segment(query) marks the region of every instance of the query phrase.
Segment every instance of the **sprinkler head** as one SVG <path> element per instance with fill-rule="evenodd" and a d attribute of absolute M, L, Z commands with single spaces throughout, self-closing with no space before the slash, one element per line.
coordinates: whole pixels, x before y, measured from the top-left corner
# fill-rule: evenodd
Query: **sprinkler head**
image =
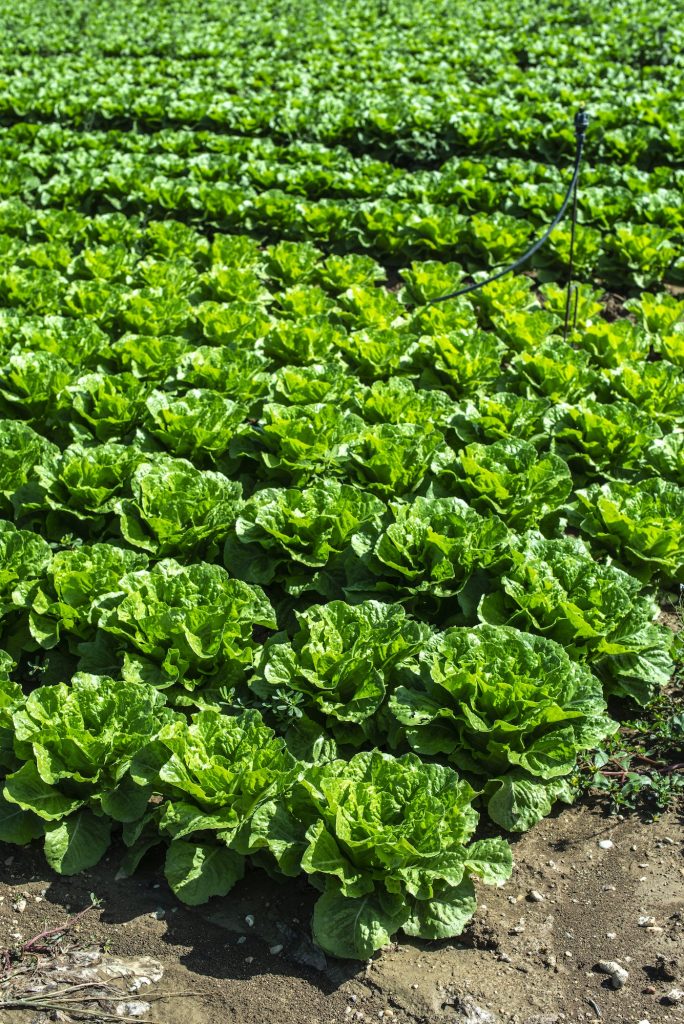
<path fill-rule="evenodd" d="M 576 134 L 579 135 L 583 135 L 586 131 L 588 127 L 590 119 L 589 114 L 582 107 L 575 115 L 574 121 Z"/>

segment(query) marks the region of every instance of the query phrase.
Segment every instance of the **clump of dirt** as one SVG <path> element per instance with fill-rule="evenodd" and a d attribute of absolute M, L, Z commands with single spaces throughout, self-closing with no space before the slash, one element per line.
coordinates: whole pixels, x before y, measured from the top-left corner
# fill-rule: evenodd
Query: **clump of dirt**
<path fill-rule="evenodd" d="M 116 852 L 94 870 L 72 878 L 55 877 L 46 867 L 39 848 L 0 847 L 0 945 L 16 943 L 46 928 L 61 925 L 68 914 L 88 905 L 91 891 L 103 903 L 80 922 L 69 938 L 88 948 L 99 945 L 116 957 L 151 957 L 163 964 L 164 976 L 154 991 L 173 996 L 155 1002 L 151 1016 L 162 1024 L 337 1024 L 378 1021 L 393 1024 L 567 1024 L 594 1021 L 612 1024 L 676 1024 L 682 1007 L 666 1003 L 667 993 L 684 984 L 684 848 L 680 821 L 673 812 L 648 825 L 635 818 L 608 818 L 586 803 L 564 810 L 513 841 L 515 867 L 512 880 L 501 889 L 480 888 L 480 906 L 472 924 L 458 940 L 440 943 L 402 942 L 383 950 L 368 964 L 327 960 L 310 942 L 309 923 L 315 894 L 302 880 L 280 885 L 255 870 L 227 897 L 195 909 L 176 902 L 154 860 L 134 879 L 116 881 Z M 613 989 L 610 977 L 595 970 L 598 961 L 617 961 L 629 974 L 623 989 Z M 0 1010 L 2 1024 L 35 1024 L 35 1013 Z"/>

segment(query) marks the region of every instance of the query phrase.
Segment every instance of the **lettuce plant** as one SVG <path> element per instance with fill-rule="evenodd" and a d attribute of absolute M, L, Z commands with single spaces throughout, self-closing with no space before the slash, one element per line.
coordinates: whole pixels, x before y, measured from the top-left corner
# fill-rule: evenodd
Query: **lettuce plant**
<path fill-rule="evenodd" d="M 236 455 L 246 455 L 260 462 L 269 480 L 291 486 L 301 486 L 321 475 L 338 476 L 344 473 L 351 441 L 360 437 L 364 433 L 365 423 L 354 414 L 341 411 L 334 403 L 319 403 L 307 406 L 284 406 L 269 404 L 264 407 L 262 422 L 238 439 L 231 450 Z"/>
<path fill-rule="evenodd" d="M 161 687 L 176 685 L 191 690 L 211 679 L 219 685 L 231 686 L 241 679 L 253 660 L 258 645 L 252 636 L 255 625 L 275 630 L 276 624 L 271 605 L 261 589 L 232 578 L 219 566 L 200 563 L 183 566 L 172 559 L 164 559 L 149 570 L 139 570 L 122 575 L 115 591 L 102 596 L 94 605 L 93 616 L 101 631 L 115 639 L 124 656 L 125 677 L 135 680 L 146 679 Z"/>
<path fill-rule="evenodd" d="M 530 398 L 510 392 L 478 395 L 475 400 L 467 400 L 457 406 L 453 415 L 453 428 L 460 441 L 465 444 L 474 442 L 488 444 L 502 440 L 517 439 L 531 442 L 538 448 L 544 441 L 543 416 L 551 404 L 548 399 L 536 397 Z"/>
<path fill-rule="evenodd" d="M 243 506 L 236 520 L 234 533 L 228 536 L 224 550 L 224 563 L 232 573 L 245 580 L 266 585 L 277 581 L 295 594 L 301 588 L 321 589 L 321 593 L 328 594 L 329 574 L 321 571 L 327 568 L 331 573 L 340 554 L 348 548 L 352 537 L 363 524 L 379 523 L 384 513 L 384 505 L 378 498 L 348 485 L 328 479 L 304 489 L 287 489 L 269 488 L 256 492 Z"/>
<path fill-rule="evenodd" d="M 15 496 L 15 506 L 18 514 L 36 508 L 46 508 L 81 521 L 95 532 L 105 528 L 118 500 L 127 490 L 131 475 L 137 465 L 149 457 L 133 445 L 122 445 L 112 441 L 89 447 L 79 443 L 72 444 L 53 460 L 36 467 L 36 475 L 40 488 L 34 495 L 32 489 L 26 496 L 21 492 Z"/>
<path fill-rule="evenodd" d="M 283 742 L 264 724 L 258 711 L 248 710 L 232 717 L 212 710 L 204 710 L 193 715 L 190 721 L 178 719 L 159 729 L 153 750 L 142 752 L 133 764 L 132 773 L 138 783 L 152 786 L 167 798 L 159 822 L 160 832 L 171 840 L 166 854 L 165 873 L 171 887 L 181 900 L 192 905 L 204 903 L 213 895 L 225 895 L 244 874 L 244 856 L 268 846 L 260 830 L 260 822 L 278 813 L 278 804 L 300 773 L 300 767 L 287 751 Z M 290 873 L 296 874 L 300 868 L 295 858 Z"/>
<path fill-rule="evenodd" d="M 664 432 L 680 425 L 684 419 L 684 373 L 666 359 L 655 362 L 625 362 L 605 374 L 611 392 L 634 405 L 658 424 Z"/>
<path fill-rule="evenodd" d="M 548 812 L 556 799 L 573 799 L 569 779 L 579 754 L 596 746 L 617 727 L 607 716 L 600 681 L 584 666 L 575 661 L 554 641 L 504 626 L 481 625 L 472 629 L 454 627 L 437 636 L 421 656 L 420 672 L 412 683 L 399 686 L 390 699 L 390 709 L 404 728 L 407 741 L 419 755 L 444 758 L 485 787 L 489 817 L 508 830 L 524 831 Z"/>
<path fill-rule="evenodd" d="M 36 432 L 27 424 L 20 420 L 0 420 L 0 510 L 5 514 L 11 512 L 11 497 L 30 482 L 35 482 L 37 478 L 37 466 L 54 460 L 60 451 L 56 446 Z"/>
<path fill-rule="evenodd" d="M 553 450 L 565 458 L 576 476 L 584 482 L 602 477 L 625 479 L 642 471 L 647 450 L 662 433 L 650 416 L 628 402 L 614 401 L 606 405 L 589 399 L 583 399 L 575 405 L 560 403 L 549 410 L 544 418 L 544 424 L 552 440 Z"/>
<path fill-rule="evenodd" d="M 122 535 L 133 546 L 148 551 L 157 557 L 205 554 L 211 557 L 217 552 L 234 523 L 242 503 L 242 488 L 240 483 L 214 471 L 196 469 L 190 461 L 160 455 L 152 462 L 143 462 L 137 466 L 130 480 L 131 497 L 117 503 Z"/>
<path fill-rule="evenodd" d="M 644 582 L 675 581 L 682 578 L 684 567 L 684 489 L 660 478 L 650 478 L 637 483 L 623 482 L 596 484 L 575 492 L 576 500 L 570 518 L 592 546 L 607 551 L 619 565 Z"/>
<path fill-rule="evenodd" d="M 469 506 L 483 515 L 494 513 L 513 530 L 522 530 L 534 526 L 545 532 L 556 528 L 565 502 L 572 489 L 572 476 L 565 461 L 554 453 L 539 454 L 532 443 L 511 438 L 486 445 L 476 443 L 470 444 L 448 461 L 441 461 L 432 490 L 436 494 L 456 495 L 466 500 Z"/>
<path fill-rule="evenodd" d="M 602 388 L 602 380 L 598 368 L 593 364 L 588 353 L 576 349 L 556 338 L 543 343 L 538 348 L 520 351 L 511 361 L 510 367 L 513 389 L 530 399 L 546 398 L 550 402 L 563 402 L 570 403 L 594 394 Z"/>
<path fill-rule="evenodd" d="M 130 684 L 109 678 L 80 674 L 67 684 L 37 688 L 12 713 L 15 749 L 22 766 L 5 777 L 0 815 L 4 819 L 14 805 L 27 815 L 23 823 L 26 839 L 45 832 L 45 854 L 53 870 L 72 875 L 98 862 L 109 846 L 111 821 L 130 822 L 143 816 L 152 789 L 134 783 L 129 774 L 132 757 L 151 741 L 160 727 L 174 716 L 164 705 L 164 699 L 153 687 L 140 683 Z"/>
<path fill-rule="evenodd" d="M 234 436 L 239 432 L 246 417 L 245 407 L 213 391 L 204 389 L 192 389 L 179 396 L 174 396 L 162 391 L 154 390 L 146 400 L 145 426 L 149 433 L 161 443 L 165 449 L 175 455 L 193 460 L 196 465 L 216 463 L 227 451 Z"/>
<path fill-rule="evenodd" d="M 52 550 L 44 539 L 32 531 L 18 529 L 8 522 L 0 520 L 0 640 L 17 659 L 23 649 L 35 649 L 28 632 L 28 612 L 35 592 L 45 577 L 52 559 Z"/>
<path fill-rule="evenodd" d="M 441 433 L 424 424 L 404 423 L 382 423 L 368 427 L 348 444 L 347 476 L 355 480 L 365 489 L 387 499 L 414 493 L 430 474 L 432 459 L 440 455 L 444 458 L 448 457 L 449 450 Z"/>
<path fill-rule="evenodd" d="M 497 588 L 482 599 L 479 609 L 480 620 L 495 625 L 506 624 L 553 639 L 574 659 L 586 661 L 604 683 L 607 692 L 630 697 L 642 704 L 647 704 L 670 679 L 674 666 L 669 652 L 671 633 L 654 622 L 660 609 L 652 598 L 642 596 L 639 581 L 616 567 L 599 563 L 579 539 L 569 537 L 547 540 L 536 534 L 529 534 L 512 545 L 510 566 L 504 573 Z"/>
<path fill-rule="evenodd" d="M 73 641 L 91 639 L 94 633 L 93 612 L 95 603 L 102 595 L 116 590 L 120 579 L 126 574 L 147 568 L 148 556 L 108 542 L 82 545 L 55 553 L 49 563 L 45 575 L 33 592 L 29 623 L 32 636 L 44 648 L 51 648 L 59 643 L 64 634 Z"/>
<path fill-rule="evenodd" d="M 338 957 L 368 958 L 400 928 L 408 935 L 431 939 L 452 937 L 460 934 L 477 907 L 472 875 L 492 884 L 502 884 L 511 873 L 511 853 L 502 839 L 487 839 L 469 843 L 479 817 L 470 805 L 475 792 L 448 767 L 423 763 L 411 753 L 398 759 L 376 750 L 358 753 L 348 761 L 336 761 L 303 774 L 297 806 L 304 817 L 307 802 L 313 819 L 307 830 L 302 866 L 315 886 L 323 891 L 314 908 L 313 937 L 324 950 Z"/>
<path fill-rule="evenodd" d="M 281 633 L 267 644 L 249 685 L 266 706 L 272 705 L 280 689 L 302 694 L 304 711 L 318 718 L 341 740 L 361 742 L 367 734 L 379 738 L 379 713 L 398 668 L 414 659 L 431 634 L 429 626 L 410 620 L 401 606 L 368 601 L 352 606 L 342 601 L 333 602 L 297 613 L 298 629 L 289 643 Z"/>
<path fill-rule="evenodd" d="M 351 595 L 365 592 L 392 595 L 394 599 L 420 598 L 443 599 L 459 595 L 476 571 L 492 569 L 500 562 L 509 542 L 509 532 L 504 524 L 496 515 L 482 516 L 457 497 L 437 498 L 416 497 L 411 503 L 389 503 L 392 520 L 387 526 L 362 529 L 353 537 L 352 546 L 357 561 L 349 561 L 346 594 Z"/>

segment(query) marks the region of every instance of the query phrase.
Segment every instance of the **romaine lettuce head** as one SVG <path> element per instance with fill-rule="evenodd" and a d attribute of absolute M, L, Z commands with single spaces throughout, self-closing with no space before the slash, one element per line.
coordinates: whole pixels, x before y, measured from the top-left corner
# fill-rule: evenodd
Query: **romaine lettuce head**
<path fill-rule="evenodd" d="M 401 606 L 368 601 L 352 606 L 339 600 L 297 614 L 299 628 L 290 643 L 277 636 L 265 649 L 255 675 L 249 685 L 266 704 L 270 704 L 279 689 L 291 690 L 304 695 L 304 704 L 307 711 L 322 716 L 332 731 L 340 723 L 373 725 L 372 720 L 384 702 L 387 688 L 396 669 L 412 661 L 425 644 L 431 632 L 428 626 L 409 619 Z"/>
<path fill-rule="evenodd" d="M 99 441 L 121 440 L 141 422 L 149 386 L 127 372 L 116 374 L 99 372 L 84 375 L 65 389 L 70 398 L 75 420 L 79 420 L 86 425 L 88 432 Z"/>
<path fill-rule="evenodd" d="M 130 481 L 131 498 L 122 500 L 118 505 L 122 535 L 131 545 L 148 551 L 158 557 L 204 554 L 212 558 L 232 528 L 242 503 L 242 488 L 240 483 L 214 471 L 196 469 L 191 462 L 169 456 L 158 456 L 152 461 L 145 461 L 137 466 Z"/>
<path fill-rule="evenodd" d="M 91 615 L 94 602 L 104 594 L 116 590 L 120 579 L 127 573 L 146 568 L 149 560 L 145 554 L 111 544 L 96 543 L 58 552 L 53 556 L 47 571 L 47 577 L 34 594 L 30 614 L 30 627 L 32 635 L 42 647 L 49 648 L 58 643 L 63 632 L 81 639 L 90 638 L 94 631 Z"/>
<path fill-rule="evenodd" d="M 26 607 L 36 586 L 36 581 L 44 579 L 52 558 L 52 550 L 44 539 L 32 531 L 18 529 L 10 522 L 0 520 L 0 619 L 9 612 Z"/>
<path fill-rule="evenodd" d="M 233 438 L 240 428 L 247 415 L 246 407 L 214 391 L 203 389 L 192 389 L 179 396 L 174 396 L 162 391 L 153 391 L 146 400 L 147 415 L 144 426 L 169 451 L 175 455 L 186 457 L 196 462 L 214 461 L 226 453 Z"/>
<path fill-rule="evenodd" d="M 597 484 L 575 492 L 576 502 L 571 514 L 571 520 L 594 547 L 608 551 L 618 564 L 644 582 L 682 580 L 684 572 L 684 489 L 659 478 L 650 478 L 637 483 L 617 482 Z"/>
<path fill-rule="evenodd" d="M 606 371 L 605 376 L 612 393 L 632 403 L 654 419 L 664 431 L 680 426 L 684 420 L 684 376 L 679 368 L 662 359 L 655 362 L 626 362 L 613 369 Z"/>
<path fill-rule="evenodd" d="M 111 441 L 91 447 L 78 443 L 72 444 L 50 463 L 36 467 L 36 474 L 44 495 L 41 499 L 24 507 L 45 507 L 69 514 L 83 521 L 100 520 L 114 510 L 117 500 L 128 488 L 131 476 L 136 466 L 150 457 L 133 445 L 121 445 Z"/>
<path fill-rule="evenodd" d="M 270 398 L 273 403 L 284 405 L 308 405 L 320 403 L 333 403 L 339 408 L 349 406 L 353 399 L 362 395 L 366 389 L 355 376 L 351 374 L 341 359 L 313 363 L 307 366 L 288 365 L 280 367 L 273 373 Z"/>
<path fill-rule="evenodd" d="M 504 346 L 491 334 L 481 330 L 464 330 L 458 332 L 422 336 L 412 351 L 411 358 L 414 366 L 421 372 L 420 381 L 426 386 L 440 388 L 457 398 L 473 395 L 483 388 L 490 387 L 500 376 Z"/>
<path fill-rule="evenodd" d="M 256 492 L 244 505 L 235 523 L 235 535 L 228 537 L 224 551 L 224 564 L 239 578 L 266 585 L 276 581 L 288 586 L 305 573 L 304 567 L 322 570 L 348 547 L 351 537 L 363 524 L 380 522 L 386 508 L 380 499 L 361 490 L 334 480 L 327 479 L 303 489 L 287 489 L 269 488 Z"/>
<path fill-rule="evenodd" d="M 347 589 L 349 593 L 368 590 L 408 597 L 413 595 L 428 594 L 438 598 L 454 596 L 463 590 L 474 572 L 497 566 L 509 543 L 509 530 L 496 515 L 482 516 L 457 497 L 432 498 L 417 497 L 410 503 L 390 503 L 393 521 L 383 529 L 360 531 L 351 542 L 368 575 L 349 582 Z"/>
<path fill-rule="evenodd" d="M 412 753 L 397 759 L 378 750 L 359 753 L 347 761 L 336 761 L 321 768 L 308 770 L 298 787 L 306 796 L 294 795 L 301 812 L 308 801 L 315 816 L 306 833 L 307 845 L 301 865 L 323 892 L 315 908 L 313 927 L 315 940 L 328 952 L 341 957 L 367 957 L 388 940 L 400 926 L 407 934 L 437 939 L 459 934 L 476 908 L 474 889 L 470 876 L 475 873 L 488 882 L 503 882 L 511 872 L 511 852 L 503 840 L 487 840 L 467 846 L 479 817 L 470 805 L 475 792 L 448 767 L 423 763 Z"/>
<path fill-rule="evenodd" d="M 600 682 L 585 666 L 572 661 L 564 649 L 553 641 L 504 626 L 483 625 L 473 628 L 452 628 L 437 636 L 421 657 L 421 668 L 414 685 L 401 685 L 390 699 L 390 709 L 404 727 L 407 741 L 419 754 L 445 757 L 458 768 L 494 786 L 512 770 L 518 770 L 535 780 L 545 783 L 572 773 L 578 754 L 595 746 L 616 728 L 607 716 Z M 507 827 L 512 827 L 499 816 L 495 819 Z"/>
<path fill-rule="evenodd" d="M 149 763 L 140 758 L 132 772 L 140 781 L 151 781 L 170 799 L 171 805 L 164 817 L 163 828 L 177 839 L 199 830 L 212 829 L 222 832 L 224 840 L 232 840 L 238 829 L 250 819 L 261 805 L 275 798 L 292 785 L 299 771 L 297 763 L 287 751 L 284 743 L 263 721 L 258 710 L 247 710 L 233 717 L 213 710 L 203 710 L 193 715 L 190 721 L 179 718 L 159 730 L 156 743 L 154 776 L 148 778 Z M 216 817 L 213 825 L 208 821 L 213 813 Z"/>
<path fill-rule="evenodd" d="M 644 705 L 667 683 L 674 669 L 670 653 L 671 633 L 654 622 L 659 610 L 653 598 L 640 596 L 641 586 L 638 580 L 614 566 L 598 563 L 581 540 L 569 537 L 547 540 L 537 534 L 531 533 L 512 544 L 510 565 L 501 579 L 499 588 L 482 598 L 479 609 L 480 620 L 495 625 L 506 624 L 550 638 L 561 644 L 573 659 L 587 661 L 603 682 L 607 692 L 631 697 Z"/>
<path fill-rule="evenodd" d="M 530 398 L 507 392 L 488 395 L 479 396 L 474 400 L 467 400 L 454 408 L 453 424 L 456 434 L 463 443 L 481 442 L 486 444 L 514 438 L 532 442 L 536 446 L 541 443 L 543 435 L 543 415 L 551 405 L 547 398 Z"/>
<path fill-rule="evenodd" d="M 358 481 L 360 485 L 386 499 L 395 496 L 399 497 L 416 491 L 430 473 L 432 459 L 439 454 L 446 459 L 450 452 L 441 433 L 428 425 L 409 423 L 383 423 L 369 426 L 348 444 L 349 460 L 347 466 L 347 475 Z"/>
<path fill-rule="evenodd" d="M 74 874 L 97 863 L 108 848 L 112 821 L 131 822 L 143 817 L 152 789 L 134 782 L 129 773 L 132 757 L 152 742 L 159 727 L 174 717 L 161 696 L 153 687 L 82 674 L 75 676 L 71 684 L 42 687 L 34 691 L 12 714 L 16 751 L 23 766 L 6 777 L 0 805 L 0 835 L 19 844 L 45 833 L 45 853 L 51 868 L 63 874 Z"/>
<path fill-rule="evenodd" d="M 60 410 L 69 406 L 69 397 L 65 389 L 75 376 L 73 369 L 60 357 L 49 352 L 25 350 L 16 345 L 9 355 L 7 361 L 0 369 L 0 409 L 37 419 L 53 419 Z"/>
<path fill-rule="evenodd" d="M 339 408 L 333 403 L 321 403 L 304 406 L 283 406 L 271 403 L 264 407 L 262 422 L 237 439 L 230 452 L 235 455 L 245 455 L 260 462 L 269 480 L 292 486 L 304 485 L 323 473 L 327 476 L 338 476 L 343 473 L 347 462 L 350 442 L 363 434 L 366 426 L 360 418 Z"/>
<path fill-rule="evenodd" d="M 254 626 L 276 629 L 274 611 L 261 589 L 232 578 L 219 566 L 201 563 L 184 566 L 171 559 L 164 559 L 151 569 L 128 573 L 120 579 L 116 592 L 103 596 L 94 606 L 93 615 L 102 631 L 119 638 L 126 653 L 125 673 L 132 678 L 148 677 L 162 687 L 177 683 L 191 689 L 208 676 L 219 676 L 228 683 L 241 679 L 247 667 L 251 665 L 257 645 L 252 636 Z"/>
<path fill-rule="evenodd" d="M 14 752 L 14 736 L 13 713 L 26 701 L 21 687 L 10 679 L 10 674 L 15 662 L 6 651 L 0 649 L 0 776 L 9 771 L 14 771 L 20 764 Z M 2 828 L 0 823 L 0 839 L 2 839 Z"/>
<path fill-rule="evenodd" d="M 443 391 L 417 388 L 413 382 L 405 377 L 395 376 L 385 381 L 375 381 L 358 400 L 359 411 L 362 417 L 367 423 L 396 424 L 417 424 L 446 432 L 455 420 L 457 410 L 452 399 Z"/>
<path fill-rule="evenodd" d="M 202 345 L 184 354 L 179 361 L 175 376 L 177 380 L 196 388 L 213 390 L 247 407 L 250 411 L 257 407 L 269 389 L 270 377 L 266 371 L 268 364 L 264 357 L 250 350 L 246 351 L 230 345 Z"/>
<path fill-rule="evenodd" d="M 550 402 L 573 402 L 595 393 L 602 388 L 602 380 L 599 370 L 592 362 L 588 353 L 576 349 L 554 337 L 536 348 L 519 352 L 511 361 L 507 380 L 514 390 L 530 399 L 546 398 Z"/>
<path fill-rule="evenodd" d="M 557 526 L 564 503 L 572 489 L 572 476 L 565 461 L 554 453 L 539 454 L 533 444 L 527 441 L 511 438 L 484 445 L 473 442 L 447 462 L 440 465 L 438 476 L 432 487 L 435 492 L 463 497 L 471 507 L 483 515 L 496 513 L 510 529 L 520 530 L 535 526 L 545 532 L 554 530 Z"/>
<path fill-rule="evenodd" d="M 645 462 L 649 471 L 676 484 L 680 487 L 684 487 L 684 432 L 670 432 L 666 437 L 656 439 L 645 454 Z"/>
<path fill-rule="evenodd" d="M 276 850 L 286 847 L 291 861 L 290 874 L 298 874 L 304 830 L 284 809 L 284 797 L 302 771 L 283 743 L 263 722 L 258 711 L 249 710 L 233 717 L 208 709 L 195 714 L 190 721 L 179 719 L 161 729 L 153 747 L 134 762 L 131 772 L 138 783 L 152 786 L 166 797 L 159 821 L 160 832 L 171 839 L 164 868 L 168 882 L 181 900 L 192 905 L 204 903 L 213 895 L 225 895 L 244 873 L 244 855 L 261 851 L 268 857 L 269 844 Z M 288 841 L 276 836 L 280 823 L 284 822 Z"/>
<path fill-rule="evenodd" d="M 80 673 L 73 677 L 71 683 L 42 687 L 33 691 L 13 716 L 17 752 L 28 760 L 33 758 L 39 777 L 50 786 L 69 781 L 75 785 L 71 792 L 88 798 L 105 796 L 126 774 L 134 754 L 148 743 L 164 722 L 172 721 L 174 713 L 165 706 L 165 699 L 154 687 Z M 15 792 L 15 787 L 10 785 L 10 793 Z"/>
<path fill-rule="evenodd" d="M 609 404 L 602 404 L 589 399 L 583 399 L 575 405 L 560 403 L 549 410 L 544 418 L 544 424 L 552 440 L 553 450 L 566 459 L 577 478 L 588 481 L 607 476 L 623 480 L 642 472 L 648 450 L 656 438 L 661 437 L 661 431 L 650 415 L 628 402 L 614 401 Z"/>
<path fill-rule="evenodd" d="M 0 500 L 0 510 L 9 513 L 11 506 L 9 502 L 13 494 L 28 483 L 36 480 L 36 467 L 53 459 L 58 455 L 59 448 L 37 433 L 27 424 L 21 421 L 6 419 L 0 421 Z"/>

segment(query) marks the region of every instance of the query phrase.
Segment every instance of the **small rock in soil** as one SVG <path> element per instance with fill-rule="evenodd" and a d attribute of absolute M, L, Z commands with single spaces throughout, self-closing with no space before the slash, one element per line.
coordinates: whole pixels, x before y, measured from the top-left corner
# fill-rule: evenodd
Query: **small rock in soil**
<path fill-rule="evenodd" d="M 662 955 L 657 955 L 655 959 L 655 968 L 658 978 L 667 981 L 677 981 L 680 968 L 678 960 L 674 958 L 667 958 Z"/>
<path fill-rule="evenodd" d="M 596 965 L 595 969 L 599 972 L 609 976 L 611 987 L 616 990 L 623 988 L 629 977 L 627 970 L 615 961 L 599 961 Z"/>
<path fill-rule="evenodd" d="M 656 918 L 649 916 L 640 916 L 638 919 L 638 925 L 640 928 L 644 928 L 652 926 L 656 924 Z"/>
<path fill-rule="evenodd" d="M 677 1005 L 684 1000 L 684 991 L 679 989 L 672 989 L 662 998 L 662 1002 L 666 1005 Z"/>
<path fill-rule="evenodd" d="M 26 909 L 27 905 L 26 899 L 22 898 L 17 901 L 17 902 L 13 904 L 13 909 L 18 913 L 24 913 Z"/>
<path fill-rule="evenodd" d="M 609 839 L 604 839 L 598 841 L 599 848 L 606 850 L 612 849 L 614 847 L 614 843 Z"/>
<path fill-rule="evenodd" d="M 540 902 L 544 901 L 544 897 L 541 893 L 536 890 L 530 890 L 528 894 L 528 899 L 532 902 Z"/>

